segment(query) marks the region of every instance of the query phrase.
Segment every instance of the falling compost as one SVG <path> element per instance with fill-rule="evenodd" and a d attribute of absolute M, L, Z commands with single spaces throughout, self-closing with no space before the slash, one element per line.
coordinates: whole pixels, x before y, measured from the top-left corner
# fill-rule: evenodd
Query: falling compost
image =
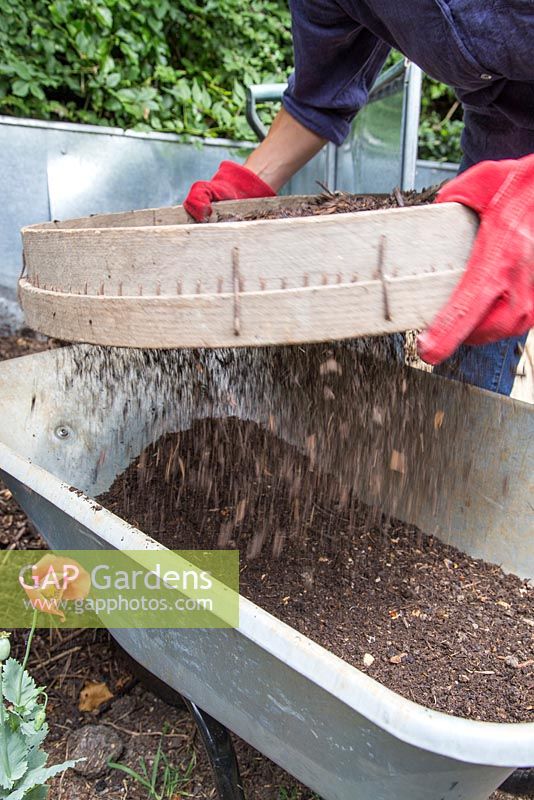
<path fill-rule="evenodd" d="M 403 696 L 434 709 L 469 718 L 491 721 L 526 721 L 534 719 L 534 630 L 532 585 L 491 565 L 471 558 L 408 525 L 387 518 L 378 510 L 358 501 L 359 483 L 370 478 L 357 471 L 361 448 L 376 448 L 376 459 L 386 458 L 396 470 L 415 476 L 421 453 L 415 431 L 419 426 L 448 426 L 442 412 L 430 419 L 410 385 L 410 373 L 369 356 L 369 351 L 391 357 L 393 344 L 387 340 L 360 342 L 357 357 L 348 346 L 257 350 L 248 365 L 234 353 L 175 355 L 175 383 L 169 388 L 171 353 L 166 353 L 156 386 L 177 393 L 181 374 L 189 376 L 183 407 L 196 403 L 198 415 L 178 433 L 157 435 L 98 501 L 169 548 L 238 548 L 241 555 L 241 593 L 267 610 Z M 296 427 L 281 434 L 269 413 L 262 424 L 233 417 L 230 395 L 228 417 L 215 419 L 209 413 L 213 394 L 224 392 L 224 377 L 236 373 L 249 383 L 251 409 L 256 404 L 253 375 L 257 376 L 260 397 L 277 376 L 280 393 L 269 390 L 284 419 Z M 411 417 L 388 417 L 394 394 L 406 397 Z M 206 362 L 218 358 L 219 382 L 206 380 Z M 424 491 L 439 491 L 431 475 Z M 292 445 L 290 439 L 304 441 L 304 447 Z"/>

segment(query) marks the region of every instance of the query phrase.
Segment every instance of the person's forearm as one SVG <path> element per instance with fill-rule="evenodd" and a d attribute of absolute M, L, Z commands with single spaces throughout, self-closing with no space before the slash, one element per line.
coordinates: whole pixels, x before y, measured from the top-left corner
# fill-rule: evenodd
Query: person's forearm
<path fill-rule="evenodd" d="M 320 150 L 327 141 L 303 126 L 284 109 L 282 108 L 276 117 L 266 138 L 250 156 L 245 163 L 246 167 L 252 171 L 277 192 L 290 178 Z"/>

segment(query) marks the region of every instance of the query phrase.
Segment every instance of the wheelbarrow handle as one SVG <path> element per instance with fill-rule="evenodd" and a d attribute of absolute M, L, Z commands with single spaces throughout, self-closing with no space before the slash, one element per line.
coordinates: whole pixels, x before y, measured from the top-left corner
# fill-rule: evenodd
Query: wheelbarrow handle
<path fill-rule="evenodd" d="M 250 126 L 260 141 L 264 140 L 267 134 L 267 128 L 262 122 L 257 111 L 257 103 L 266 102 L 273 102 L 280 101 L 287 84 L 283 83 L 279 84 L 268 84 L 252 85 L 247 87 L 246 96 L 246 118 Z"/>
<path fill-rule="evenodd" d="M 246 88 L 246 119 L 259 141 L 263 141 L 267 134 L 267 128 L 262 122 L 257 111 L 257 104 L 260 103 L 281 101 L 284 92 L 287 87 L 287 83 L 267 83 L 251 85 Z M 398 81 L 404 79 L 407 72 L 408 61 L 401 60 L 385 71 L 378 77 L 370 93 L 369 100 L 377 99 L 385 93 L 397 92 Z"/>

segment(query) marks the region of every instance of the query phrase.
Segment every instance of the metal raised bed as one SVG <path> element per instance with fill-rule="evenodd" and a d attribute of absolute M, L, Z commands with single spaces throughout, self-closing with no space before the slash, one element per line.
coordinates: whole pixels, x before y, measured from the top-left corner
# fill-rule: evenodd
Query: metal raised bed
<path fill-rule="evenodd" d="M 534 763 L 534 724 L 497 724 L 463 720 L 418 706 L 377 683 L 247 600 L 241 598 L 239 630 L 115 630 L 112 635 L 139 662 L 328 800 L 439 800 L 445 798 L 484 800 L 513 770 Z M 142 361 L 147 380 L 138 384 L 139 355 L 132 354 L 122 382 L 105 382 L 105 363 L 80 376 L 78 366 L 87 350 L 67 348 L 0 363 L 0 412 L 1 416 L 0 475 L 52 548 L 160 548 L 160 544 L 68 488 L 72 483 L 93 497 L 105 489 L 140 450 L 164 430 L 187 429 L 195 417 L 233 415 L 271 425 L 280 436 L 301 445 L 302 430 L 296 415 L 298 392 L 307 391 L 311 419 L 322 414 L 323 391 L 303 388 L 297 379 L 291 392 L 277 377 L 288 366 L 297 373 L 317 369 L 318 348 L 280 350 L 279 372 L 270 371 L 266 349 L 167 354 L 162 360 Z M 393 371 L 388 385 L 367 389 L 365 395 L 388 411 L 387 436 L 352 438 L 362 495 L 476 556 L 496 562 L 522 576 L 534 577 L 534 546 L 531 495 L 534 419 L 532 406 L 409 371 L 399 383 Z M 417 469 L 418 492 L 411 491 L 402 475 L 389 469 L 387 446 L 406 425 L 419 432 L 420 450 L 406 456 L 407 469 Z M 339 355 L 348 369 L 358 345 L 345 345 Z M 352 398 L 341 398 L 338 413 L 356 406 Z M 463 433 L 456 451 L 449 446 L 455 431 Z M 374 458 L 372 440 L 384 451 L 382 460 Z M 437 410 L 443 413 L 444 426 L 432 425 Z"/>

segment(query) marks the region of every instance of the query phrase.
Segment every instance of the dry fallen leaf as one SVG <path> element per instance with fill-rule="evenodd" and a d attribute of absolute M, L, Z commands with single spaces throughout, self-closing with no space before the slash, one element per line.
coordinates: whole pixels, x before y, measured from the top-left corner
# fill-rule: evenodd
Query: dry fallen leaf
<path fill-rule="evenodd" d="M 116 682 L 116 690 L 119 691 L 123 689 L 132 679 L 132 675 L 126 675 L 119 677 Z"/>
<path fill-rule="evenodd" d="M 113 693 L 108 688 L 104 682 L 99 682 L 87 681 L 80 693 L 79 706 L 78 704 L 79 711 L 90 712 L 97 710 L 101 705 L 109 700 L 113 697 Z"/>
<path fill-rule="evenodd" d="M 390 663 L 395 664 L 401 664 L 403 660 L 407 655 L 407 654 L 408 653 L 404 652 L 403 653 L 397 654 L 389 658 Z"/>

